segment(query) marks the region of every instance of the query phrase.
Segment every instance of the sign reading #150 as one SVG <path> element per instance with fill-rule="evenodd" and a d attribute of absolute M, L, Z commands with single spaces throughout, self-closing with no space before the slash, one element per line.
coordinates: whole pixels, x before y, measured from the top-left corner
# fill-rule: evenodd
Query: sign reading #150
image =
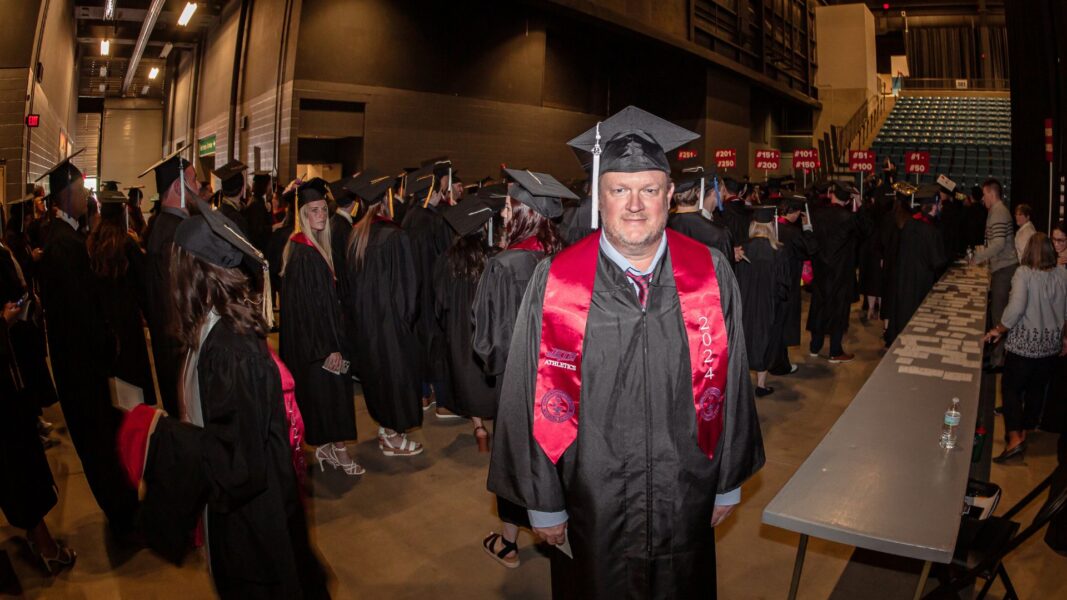
<path fill-rule="evenodd" d="M 773 149 L 768 149 L 764 150 L 757 150 L 755 153 L 755 168 L 759 170 L 777 170 L 780 166 L 780 154 L 779 150 Z"/>
<path fill-rule="evenodd" d="M 906 173 L 924 174 L 930 171 L 930 156 L 929 152 L 921 151 L 910 151 L 905 153 Z"/>
<path fill-rule="evenodd" d="M 819 165 L 818 154 L 818 150 L 813 148 L 808 149 L 796 149 L 793 153 L 793 169 L 802 169 L 808 171 L 816 169 Z"/>
<path fill-rule="evenodd" d="M 876 157 L 875 152 L 868 150 L 850 150 L 849 157 L 849 170 L 856 172 L 873 172 L 875 168 Z"/>
<path fill-rule="evenodd" d="M 737 165 L 736 149 L 717 149 L 714 154 L 715 162 L 717 168 L 735 168 Z"/>

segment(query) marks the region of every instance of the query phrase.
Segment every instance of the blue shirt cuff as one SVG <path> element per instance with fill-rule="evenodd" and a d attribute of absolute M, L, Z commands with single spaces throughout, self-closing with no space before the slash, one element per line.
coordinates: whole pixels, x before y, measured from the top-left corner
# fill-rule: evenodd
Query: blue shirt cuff
<path fill-rule="evenodd" d="M 567 511 L 549 512 L 545 512 L 527 509 L 532 528 L 547 528 L 559 525 L 568 521 L 569 517 Z"/>
<path fill-rule="evenodd" d="M 716 495 L 714 503 L 717 506 L 731 506 L 739 504 L 741 500 L 741 488 L 740 487 L 727 492 Z"/>

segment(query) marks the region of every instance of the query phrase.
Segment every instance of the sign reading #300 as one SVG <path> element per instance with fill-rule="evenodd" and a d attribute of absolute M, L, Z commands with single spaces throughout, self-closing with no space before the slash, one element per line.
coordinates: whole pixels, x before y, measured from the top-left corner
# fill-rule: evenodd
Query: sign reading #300
<path fill-rule="evenodd" d="M 929 152 L 921 151 L 910 151 L 905 153 L 906 173 L 923 174 L 929 172 L 930 166 L 930 156 Z"/>
<path fill-rule="evenodd" d="M 818 150 L 813 148 L 808 149 L 796 149 L 793 153 L 793 169 L 802 169 L 808 171 L 816 169 L 819 165 L 818 156 Z"/>
<path fill-rule="evenodd" d="M 724 169 L 729 168 L 735 168 L 737 165 L 737 157 L 735 149 L 719 149 L 715 151 L 714 155 L 716 167 Z"/>
<path fill-rule="evenodd" d="M 755 151 L 755 168 L 758 170 L 777 170 L 780 166 L 780 151 L 775 149 L 765 149 Z"/>

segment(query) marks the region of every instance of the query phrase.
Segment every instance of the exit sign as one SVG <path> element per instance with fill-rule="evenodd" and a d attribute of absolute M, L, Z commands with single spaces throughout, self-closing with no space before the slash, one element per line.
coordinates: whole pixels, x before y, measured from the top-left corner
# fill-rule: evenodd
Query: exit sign
<path fill-rule="evenodd" d="M 697 158 L 698 154 L 697 150 L 691 149 L 683 149 L 678 151 L 677 160 L 682 161 Z"/>
<path fill-rule="evenodd" d="M 31 128 L 35 128 L 39 126 L 40 122 L 40 118 L 39 114 L 30 114 L 26 116 L 25 121 L 26 125 Z"/>

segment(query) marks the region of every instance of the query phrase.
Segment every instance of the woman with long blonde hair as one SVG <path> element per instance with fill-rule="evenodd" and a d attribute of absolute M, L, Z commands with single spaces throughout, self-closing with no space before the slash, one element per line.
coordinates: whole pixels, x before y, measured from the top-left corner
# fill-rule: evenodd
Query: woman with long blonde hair
<path fill-rule="evenodd" d="M 304 419 L 307 443 L 317 446 L 316 457 L 322 469 L 328 464 L 350 475 L 360 475 L 365 471 L 347 452 L 345 441 L 356 440 L 356 431 L 352 381 L 347 367 L 351 354 L 348 348 L 332 250 L 326 182 L 319 177 L 300 185 L 296 192 L 294 211 L 294 230 L 283 252 L 281 302 L 280 355 L 292 372 L 295 382 L 296 399 Z"/>
<path fill-rule="evenodd" d="M 754 216 L 748 230 L 748 241 L 743 244 L 744 259 L 736 264 L 736 273 L 743 306 L 743 326 L 750 368 L 758 373 L 755 394 L 762 397 L 773 393 L 774 389 L 766 384 L 768 370 L 774 361 L 781 339 L 777 332 L 784 324 L 789 294 L 789 267 L 787 254 L 778 242 L 777 231 L 777 214 L 774 206 L 758 206 L 753 208 Z"/>

